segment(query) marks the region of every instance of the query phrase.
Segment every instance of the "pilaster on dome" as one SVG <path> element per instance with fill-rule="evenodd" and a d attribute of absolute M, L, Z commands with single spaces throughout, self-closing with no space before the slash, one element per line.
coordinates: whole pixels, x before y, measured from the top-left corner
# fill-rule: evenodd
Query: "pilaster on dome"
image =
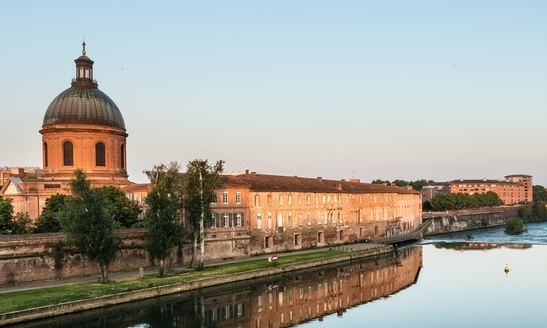
<path fill-rule="evenodd" d="M 98 86 L 97 82 L 93 78 L 93 66 L 94 62 L 90 58 L 86 56 L 86 50 L 85 48 L 86 44 L 84 41 L 82 44 L 82 56 L 81 56 L 74 60 L 76 64 L 76 78 L 72 82 L 72 87 L 78 87 L 97 88 Z"/>

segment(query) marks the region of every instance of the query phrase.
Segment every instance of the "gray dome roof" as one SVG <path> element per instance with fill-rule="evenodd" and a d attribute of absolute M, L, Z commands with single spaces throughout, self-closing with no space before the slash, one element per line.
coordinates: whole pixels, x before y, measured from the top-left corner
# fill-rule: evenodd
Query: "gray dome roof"
<path fill-rule="evenodd" d="M 72 86 L 59 94 L 50 104 L 45 114 L 43 122 L 43 126 L 54 124 L 90 124 L 110 126 L 125 129 L 125 124 L 121 112 L 113 101 L 104 93 L 97 88 Z"/>

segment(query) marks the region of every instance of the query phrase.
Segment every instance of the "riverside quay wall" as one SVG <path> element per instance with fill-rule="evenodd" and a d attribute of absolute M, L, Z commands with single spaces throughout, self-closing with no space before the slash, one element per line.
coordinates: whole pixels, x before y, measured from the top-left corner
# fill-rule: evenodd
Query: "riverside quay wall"
<path fill-rule="evenodd" d="M 60 233 L 46 233 L 42 234 L 16 235 L 0 236 L 0 286 L 7 286 L 42 281 L 60 280 L 69 278 L 95 275 L 99 272 L 96 263 L 90 261 L 75 249 L 66 246 L 64 234 Z M 117 253 L 115 260 L 109 266 L 109 272 L 136 270 L 155 265 L 144 248 L 145 229 L 121 229 L 118 233 L 122 243 L 121 248 Z M 229 258 L 248 257 L 249 236 L 229 236 L 224 238 L 206 239 L 206 260 Z M 180 264 L 189 263 L 192 257 L 190 246 L 174 250 L 171 257 L 167 259 L 166 267 L 170 268 Z"/>
<path fill-rule="evenodd" d="M 0 236 L 0 286 L 22 284 L 31 282 L 63 279 L 98 274 L 98 268 L 96 264 L 88 260 L 74 249 L 65 246 L 65 236 L 60 233 L 45 233 L 43 234 L 15 235 Z M 121 248 L 118 252 L 116 257 L 109 267 L 110 272 L 121 271 L 150 266 L 151 264 L 148 254 L 142 248 L 144 241 L 144 231 L 127 229 L 119 232 L 122 243 Z"/>
<path fill-rule="evenodd" d="M 423 212 L 422 217 L 423 221 L 430 220 L 433 221 L 424 235 L 432 235 L 483 228 L 494 226 L 504 225 L 507 219 L 514 217 L 518 217 L 520 206 L 501 206 L 498 207 L 440 212 Z"/>

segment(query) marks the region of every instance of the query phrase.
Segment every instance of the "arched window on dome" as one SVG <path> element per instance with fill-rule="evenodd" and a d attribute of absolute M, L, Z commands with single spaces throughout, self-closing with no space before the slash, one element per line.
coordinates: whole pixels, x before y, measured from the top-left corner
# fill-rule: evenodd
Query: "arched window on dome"
<path fill-rule="evenodd" d="M 46 142 L 44 142 L 43 145 L 43 155 L 44 163 L 44 167 L 48 167 L 48 146 Z"/>
<path fill-rule="evenodd" d="M 73 146 L 72 142 L 68 141 L 67 141 L 63 143 L 63 165 L 66 166 L 73 166 Z"/>
<path fill-rule="evenodd" d="M 105 147 L 104 143 L 100 142 L 95 145 L 95 163 L 96 161 L 95 165 L 98 166 L 105 166 Z"/>
<path fill-rule="evenodd" d="M 120 148 L 120 164 L 122 169 L 125 169 L 126 165 L 125 160 L 125 144 L 122 144 Z"/>

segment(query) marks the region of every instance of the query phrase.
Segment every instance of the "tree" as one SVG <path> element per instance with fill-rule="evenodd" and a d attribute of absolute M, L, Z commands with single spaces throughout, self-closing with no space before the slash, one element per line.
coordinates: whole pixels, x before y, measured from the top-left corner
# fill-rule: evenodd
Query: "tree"
<path fill-rule="evenodd" d="M 1 195 L 0 197 L 0 235 L 3 234 L 7 234 L 11 233 L 12 228 L 13 216 L 13 209 L 12 200 L 10 199 L 4 199 Z"/>
<path fill-rule="evenodd" d="M 409 182 L 408 181 L 396 179 L 396 180 L 393 181 L 392 184 L 393 185 L 401 187 L 405 187 L 409 185 Z"/>
<path fill-rule="evenodd" d="M 431 180 L 419 179 L 421 180 L 411 181 L 409 183 L 414 190 L 416 190 L 420 191 L 426 185 L 435 181 Z"/>
<path fill-rule="evenodd" d="M 32 222 L 28 213 L 18 212 L 14 217 L 12 222 L 12 226 L 11 230 L 12 234 L 27 234 L 31 233 L 33 229 Z"/>
<path fill-rule="evenodd" d="M 547 201 L 547 191 L 543 186 L 539 185 L 534 185 L 533 188 L 533 200 L 536 201 Z"/>
<path fill-rule="evenodd" d="M 98 189 L 104 195 L 107 209 L 113 216 L 115 220 L 119 223 L 121 227 L 130 228 L 137 222 L 141 210 L 137 202 L 129 200 L 121 190 L 112 186 L 104 186 Z"/>
<path fill-rule="evenodd" d="M 524 231 L 524 222 L 522 219 L 518 218 L 509 218 L 506 222 L 505 227 L 505 231 L 506 233 L 511 235 L 522 234 Z"/>
<path fill-rule="evenodd" d="M 182 180 L 179 166 L 175 161 L 168 166 L 161 164 L 149 171 L 145 171 L 145 173 L 151 181 L 152 187 L 145 200 L 148 208 L 145 214 L 145 219 L 147 222 L 147 231 L 145 237 L 145 248 L 153 259 L 159 260 L 159 276 L 165 276 L 165 261 L 177 244 L 181 235 L 181 228 L 179 223 L 179 219 L 183 205 L 182 199 L 183 193 Z"/>
<path fill-rule="evenodd" d="M 384 184 L 388 186 L 391 186 L 391 182 L 390 182 L 387 180 L 376 179 L 371 182 L 373 184 Z"/>
<path fill-rule="evenodd" d="M 215 202 L 216 191 L 220 186 L 220 176 L 223 171 L 224 161 L 220 160 L 213 166 L 209 165 L 207 160 L 197 159 L 188 163 L 187 167 L 187 171 L 184 177 L 185 203 L 186 216 L 192 228 L 193 235 L 194 255 L 199 244 L 200 248 L 198 269 L 203 269 L 205 232 L 205 220 L 211 218 L 211 211 L 210 204 Z"/>
<path fill-rule="evenodd" d="M 67 199 L 66 206 L 58 215 L 59 221 L 64 232 L 68 243 L 76 248 L 86 257 L 90 260 L 97 263 L 99 270 L 102 283 L 108 283 L 108 266 L 114 259 L 121 243 L 116 233 L 118 226 L 112 215 L 107 209 L 107 202 L 103 193 L 97 189 L 90 189 L 90 181 L 86 179 L 85 174 L 79 168 L 75 173 L 75 178 L 71 180 L 70 184 L 72 189 L 73 195 Z"/>
<path fill-rule="evenodd" d="M 58 215 L 66 206 L 68 195 L 56 194 L 46 199 L 45 207 L 43 209 L 41 214 L 36 222 L 36 227 L 35 232 L 38 233 L 53 232 L 57 232 L 61 231 L 61 226 L 58 219 Z"/>

